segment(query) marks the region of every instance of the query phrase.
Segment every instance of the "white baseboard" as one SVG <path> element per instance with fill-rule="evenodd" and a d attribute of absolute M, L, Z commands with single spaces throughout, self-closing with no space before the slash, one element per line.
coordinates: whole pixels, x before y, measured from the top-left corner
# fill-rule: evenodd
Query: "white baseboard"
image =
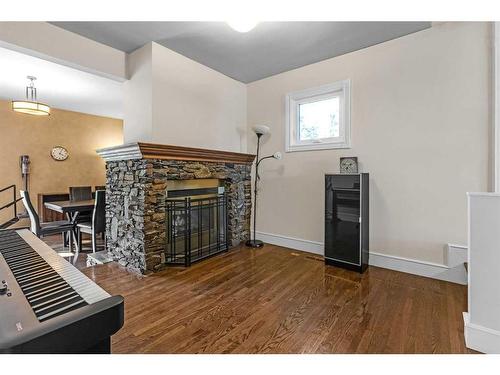
<path fill-rule="evenodd" d="M 464 322 L 464 334 L 467 347 L 474 350 L 489 354 L 500 354 L 500 331 L 495 330 L 471 323 L 468 313 L 464 312 L 463 314 Z"/>
<path fill-rule="evenodd" d="M 467 277 L 465 269 L 462 263 L 461 267 L 453 267 L 451 268 L 443 264 L 428 262 L 412 259 L 378 253 L 370 251 L 369 264 L 374 266 L 417 275 L 436 279 L 460 284 L 463 285 L 467 285 Z"/>
<path fill-rule="evenodd" d="M 463 245 L 448 244 L 445 252 L 445 263 L 448 267 L 463 266 L 464 263 L 468 261 L 468 247 Z"/>
<path fill-rule="evenodd" d="M 262 232 L 256 231 L 256 237 L 262 241 L 266 243 L 303 251 L 324 256 L 324 246 L 322 242 L 318 242 L 291 237 L 280 235 L 273 234 Z"/>
<path fill-rule="evenodd" d="M 369 264 L 374 266 L 436 279 L 447 281 L 464 285 L 467 285 L 467 276 L 463 264 L 455 267 L 449 267 L 446 265 L 384 254 L 370 251 Z M 320 255 L 324 256 L 324 244 L 320 242 L 301 239 L 280 235 L 262 232 L 256 232 L 257 238 L 267 243 Z M 453 246 L 462 247 L 457 245 L 451 245 Z"/>

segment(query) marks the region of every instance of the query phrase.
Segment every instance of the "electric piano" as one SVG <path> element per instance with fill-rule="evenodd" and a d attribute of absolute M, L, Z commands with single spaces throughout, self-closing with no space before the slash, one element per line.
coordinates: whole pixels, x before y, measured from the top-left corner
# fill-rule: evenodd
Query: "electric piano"
<path fill-rule="evenodd" d="M 0 353 L 111 353 L 111 336 L 124 325 L 124 301 L 122 296 L 112 296 L 88 278 L 27 229 L 19 230 L 0 230 Z"/>

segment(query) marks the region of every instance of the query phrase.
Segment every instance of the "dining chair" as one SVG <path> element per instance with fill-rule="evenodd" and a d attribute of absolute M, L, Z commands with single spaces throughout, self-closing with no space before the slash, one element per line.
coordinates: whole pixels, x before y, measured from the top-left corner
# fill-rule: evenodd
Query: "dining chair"
<path fill-rule="evenodd" d="M 104 185 L 97 185 L 94 187 L 94 191 L 97 192 L 99 190 L 105 191 L 106 190 L 106 186 Z M 103 231 L 101 236 L 102 240 L 105 240 L 105 232 Z"/>
<path fill-rule="evenodd" d="M 97 185 L 94 187 L 94 191 L 97 192 L 98 190 L 102 190 L 104 191 L 106 190 L 106 186 L 104 185 Z M 105 238 L 105 232 L 103 231 L 101 237 L 103 241 Z M 88 220 L 81 220 L 84 221 L 90 221 Z"/>
<path fill-rule="evenodd" d="M 69 187 L 69 200 L 72 201 L 77 201 L 88 200 L 92 199 L 92 190 L 91 186 L 81 186 L 79 187 Z"/>
<path fill-rule="evenodd" d="M 92 190 L 91 186 L 83 186 L 79 187 L 69 187 L 69 200 L 73 201 L 92 200 Z M 77 218 L 77 222 L 87 222 L 91 220 L 91 212 L 81 212 Z"/>
<path fill-rule="evenodd" d="M 92 216 L 92 220 L 89 222 L 78 223 L 77 226 L 78 244 L 78 248 L 81 249 L 82 247 L 82 233 L 86 233 L 91 235 L 92 239 L 92 250 L 95 254 L 97 246 L 96 241 L 98 233 L 105 233 L 105 191 L 101 190 L 97 190 L 95 194 L 95 202 L 93 211 Z"/>
<path fill-rule="evenodd" d="M 70 239 L 69 244 L 70 251 L 72 247 L 72 233 L 75 224 L 68 220 L 63 220 L 48 222 L 40 222 L 39 217 L 32 204 L 28 191 L 20 190 L 20 194 L 22 198 L 23 205 L 24 205 L 30 219 L 30 230 L 38 237 L 62 233 L 63 235 L 67 233 Z"/>

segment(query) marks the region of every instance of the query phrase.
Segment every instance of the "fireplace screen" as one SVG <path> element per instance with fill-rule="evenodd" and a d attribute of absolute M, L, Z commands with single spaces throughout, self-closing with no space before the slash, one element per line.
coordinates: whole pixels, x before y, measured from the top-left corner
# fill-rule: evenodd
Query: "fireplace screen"
<path fill-rule="evenodd" d="M 167 264 L 175 264 L 189 266 L 194 262 L 228 250 L 227 221 L 227 193 L 221 193 L 216 189 L 193 189 L 169 192 L 169 196 L 166 202 L 166 234 L 165 260 Z M 188 193 L 190 196 L 181 196 Z"/>

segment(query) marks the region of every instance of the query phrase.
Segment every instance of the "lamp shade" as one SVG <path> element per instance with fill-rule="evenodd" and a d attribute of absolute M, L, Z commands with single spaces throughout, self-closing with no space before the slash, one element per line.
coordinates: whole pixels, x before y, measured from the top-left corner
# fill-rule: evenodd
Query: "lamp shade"
<path fill-rule="evenodd" d="M 261 135 L 270 134 L 270 132 L 271 132 L 269 127 L 265 125 L 256 125 L 252 127 L 252 129 L 257 135 Z"/>
<path fill-rule="evenodd" d="M 36 102 L 28 101 L 12 101 L 12 108 L 14 111 L 28 114 L 42 116 L 46 116 L 50 115 L 50 107 L 44 104 Z"/>

